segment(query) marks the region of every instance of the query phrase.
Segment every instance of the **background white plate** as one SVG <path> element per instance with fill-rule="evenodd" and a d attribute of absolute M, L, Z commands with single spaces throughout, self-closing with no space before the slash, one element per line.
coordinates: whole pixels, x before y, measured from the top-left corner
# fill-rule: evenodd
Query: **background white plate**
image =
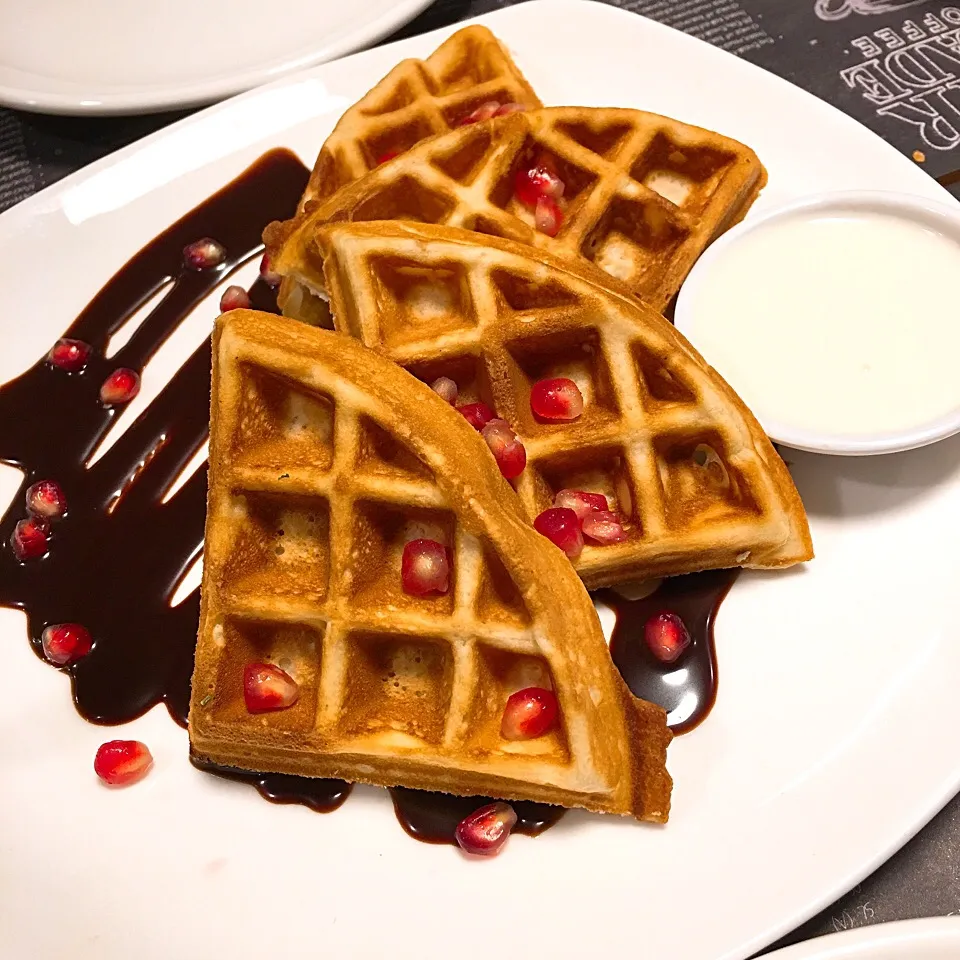
<path fill-rule="evenodd" d="M 432 0 L 286 0 L 282 5 L 265 0 L 78 0 L 71 2 L 60 0 L 0 0 L 0 104 L 33 111 L 62 114 L 108 114 L 141 113 L 207 103 L 367 46 L 396 29 L 429 5 Z"/>
<path fill-rule="evenodd" d="M 809 511 L 818 558 L 801 571 L 742 577 L 722 608 L 718 629 L 720 692 L 715 711 L 700 728 L 671 746 L 670 767 L 676 782 L 671 822 L 662 829 L 573 813 L 537 841 L 519 837 L 492 863 L 467 863 L 452 849 L 417 844 L 400 831 L 384 792 L 361 789 L 333 816 L 263 803 L 251 789 L 204 776 L 187 763 L 187 738 L 159 708 L 122 730 L 151 744 L 157 768 L 137 787 L 113 793 L 98 786 L 90 766 L 97 744 L 116 733 L 83 723 L 70 707 L 66 680 L 29 652 L 21 614 L 0 610 L 5 685 L 0 701 L 0 770 L 0 955 L 7 958 L 259 960 L 262 956 L 441 957 L 634 955 L 655 960 L 740 960 L 810 916 L 877 866 L 932 816 L 960 785 L 957 620 L 960 613 L 960 438 L 913 453 L 861 460 L 796 455 L 793 470 Z M 0 337 L 0 379 L 28 367 L 133 251 L 272 147 L 290 145 L 310 163 L 340 113 L 403 56 L 428 55 L 448 30 L 330 64 L 211 109 L 111 156 L 0 216 Z M 866 129 L 788 83 L 680 33 L 611 7 L 563 0 L 544 0 L 481 18 L 505 40 L 544 102 L 640 106 L 714 128 L 753 145 L 769 169 L 770 181 L 756 210 L 818 190 L 893 189 L 948 200 L 936 184 Z M 147 369 L 138 410 L 211 326 L 213 303 L 196 312 L 189 337 Z M 0 472 L 0 497 L 12 495 L 16 479 Z"/>
<path fill-rule="evenodd" d="M 955 960 L 960 954 L 960 917 L 945 917 L 911 920 L 877 925 L 819 938 L 789 947 L 769 955 L 769 960 Z"/>

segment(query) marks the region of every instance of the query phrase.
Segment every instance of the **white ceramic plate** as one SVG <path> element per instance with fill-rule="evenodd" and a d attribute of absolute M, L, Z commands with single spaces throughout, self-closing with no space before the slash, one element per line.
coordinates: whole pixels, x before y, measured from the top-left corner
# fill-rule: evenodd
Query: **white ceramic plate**
<path fill-rule="evenodd" d="M 367 46 L 396 29 L 429 5 L 433 0 L 287 0 L 281 5 L 264 0 L 85 0 L 65 3 L 60 0 L 34 0 L 25 4 L 10 0 L 0 4 L 0 104 L 36 112 L 87 115 L 141 113 L 207 103 Z"/>
<path fill-rule="evenodd" d="M 5 683 L 0 701 L 0 767 L 5 773 L 0 799 L 0 956 L 107 960 L 231 957 L 293 956 L 410 957 L 635 956 L 689 960 L 741 960 L 804 920 L 875 868 L 927 821 L 960 786 L 960 755 L 956 748 L 960 556 L 954 545 L 960 525 L 960 438 L 912 453 L 854 460 L 798 454 L 792 467 L 809 512 L 818 558 L 801 571 L 742 577 L 723 606 L 717 630 L 721 689 L 714 712 L 700 728 L 671 746 L 670 767 L 676 782 L 671 822 L 662 829 L 573 813 L 537 841 L 519 837 L 493 862 L 468 863 L 453 850 L 417 844 L 400 831 L 384 791 L 360 790 L 330 817 L 265 803 L 248 787 L 216 781 L 188 765 L 186 736 L 159 708 L 123 730 L 154 750 L 157 767 L 141 785 L 118 793 L 100 788 L 90 767 L 97 745 L 113 733 L 82 722 L 70 706 L 66 680 L 29 651 L 20 613 L 0 611 Z M 402 57 L 429 54 L 447 31 L 360 54 L 232 100 L 125 149 L 1 215 L 0 380 L 28 367 L 131 253 L 273 146 L 288 145 L 310 162 L 341 111 Z M 770 181 L 756 210 L 822 190 L 889 189 L 945 200 L 940 187 L 864 128 L 793 86 L 680 33 L 600 4 L 543 0 L 482 18 L 504 39 L 545 103 L 640 106 L 717 129 L 753 145 L 769 169 Z M 216 307 L 208 303 L 180 342 L 146 369 L 138 410 L 210 326 Z M 0 472 L 0 496 L 11 496 L 17 480 Z"/>
<path fill-rule="evenodd" d="M 955 960 L 960 954 L 960 917 L 944 917 L 913 920 L 875 925 L 819 938 L 789 947 L 769 955 L 768 960 Z"/>

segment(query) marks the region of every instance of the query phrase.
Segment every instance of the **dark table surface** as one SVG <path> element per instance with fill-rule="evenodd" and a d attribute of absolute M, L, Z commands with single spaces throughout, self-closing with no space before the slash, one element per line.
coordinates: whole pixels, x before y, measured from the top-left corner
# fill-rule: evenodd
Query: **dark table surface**
<path fill-rule="evenodd" d="M 615 4 L 682 30 L 772 70 L 843 109 L 889 140 L 960 198 L 960 6 L 916 0 L 615 0 Z M 960 910 L 960 798 L 955 798 L 916 838 L 854 890 L 782 940 L 777 947 L 826 933 L 897 919 L 953 914 Z M 187 114 L 182 112 L 107 119 L 50 117 L 0 109 L 0 211 L 98 158 Z M 511 4 L 514 0 L 439 0 L 389 40 L 413 35 Z"/>

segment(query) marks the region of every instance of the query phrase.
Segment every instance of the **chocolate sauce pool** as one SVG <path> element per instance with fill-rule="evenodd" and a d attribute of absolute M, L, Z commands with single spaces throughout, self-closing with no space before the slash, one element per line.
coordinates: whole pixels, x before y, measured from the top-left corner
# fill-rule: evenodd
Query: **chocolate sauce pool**
<path fill-rule="evenodd" d="M 326 813 L 334 811 L 344 803 L 351 793 L 353 785 L 343 780 L 299 777 L 294 775 L 256 773 L 218 765 L 191 756 L 191 761 L 195 767 L 223 778 L 250 785 L 256 788 L 263 798 L 273 803 L 284 804 L 294 803 L 306 806 L 317 812 Z"/>
<path fill-rule="evenodd" d="M 403 788 L 392 788 L 390 792 L 398 819 L 406 832 L 413 838 L 425 842 L 455 844 L 454 832 L 460 821 L 475 810 L 492 802 L 488 797 L 458 797 Z M 517 815 L 517 822 L 511 832 L 535 837 L 558 822 L 565 812 L 564 808 L 528 801 L 512 801 L 512 805 Z"/>
<path fill-rule="evenodd" d="M 140 370 L 191 311 L 241 265 L 260 255 L 262 227 L 295 209 L 309 172 L 292 153 L 277 149 L 264 155 L 246 172 L 151 241 L 108 282 L 63 335 L 90 343 L 94 350 L 84 370 L 70 374 L 42 360 L 0 390 L 0 460 L 25 471 L 20 493 L 0 526 L 0 604 L 26 611 L 30 641 L 39 657 L 41 632 L 51 623 L 76 622 L 88 627 L 95 641 L 92 652 L 67 670 L 71 677 L 73 698 L 80 715 L 94 723 L 117 724 L 132 720 L 162 701 L 175 721 L 185 726 L 199 612 L 199 590 L 171 608 L 175 588 L 202 550 L 206 489 L 205 465 L 164 502 L 171 485 L 207 438 L 211 358 L 209 341 L 200 346 L 128 431 L 89 469 L 85 465 L 123 407 L 106 407 L 98 400 L 101 383 L 118 366 Z M 716 671 L 711 620 L 733 577 L 722 573 L 671 579 L 650 599 L 630 602 L 607 590 L 601 596 L 619 615 L 613 639 L 614 659 L 634 693 L 675 710 L 678 696 L 697 706 L 674 725 L 680 733 L 704 718 L 715 698 Z M 26 516 L 23 493 L 30 484 L 41 479 L 57 480 L 66 494 L 68 514 L 54 524 L 49 550 L 43 558 L 19 563 L 8 544 L 16 522 Z M 411 837 L 450 844 L 458 820 L 489 800 L 396 789 L 391 792 L 399 820 Z M 273 803 L 301 803 L 321 812 L 336 809 L 350 795 L 349 783 L 203 766 L 218 775 L 249 783 Z M 641 638 L 645 617 L 665 606 L 681 613 L 694 637 L 694 643 L 670 672 L 689 667 L 683 683 L 665 682 L 666 672 L 646 652 Z M 226 248 L 226 261 L 215 269 L 197 271 L 183 266 L 183 247 L 202 237 L 212 237 Z M 536 835 L 555 823 L 564 811 L 545 804 L 519 803 L 516 831 Z M 111 336 L 165 288 L 162 296 L 114 357 L 104 356 Z M 255 308 L 276 312 L 274 292 L 258 280 L 249 291 Z"/>
<path fill-rule="evenodd" d="M 714 571 L 665 579 L 654 593 L 643 599 L 629 601 L 612 589 L 597 591 L 595 598 L 613 609 L 617 617 L 610 644 L 612 659 L 634 695 L 662 706 L 668 713 L 668 724 L 676 735 L 688 732 L 704 720 L 715 702 L 717 687 L 717 667 L 713 633 L 714 620 L 720 605 L 739 573 L 736 569 Z M 676 662 L 667 665 L 655 659 L 644 639 L 644 626 L 647 620 L 661 611 L 670 611 L 680 616 L 690 633 L 692 642 Z"/>

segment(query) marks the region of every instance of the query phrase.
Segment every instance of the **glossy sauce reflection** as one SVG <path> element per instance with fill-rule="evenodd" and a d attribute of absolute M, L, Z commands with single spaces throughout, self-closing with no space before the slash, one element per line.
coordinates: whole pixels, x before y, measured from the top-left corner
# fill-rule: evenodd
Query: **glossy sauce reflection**
<path fill-rule="evenodd" d="M 596 592 L 595 598 L 614 610 L 616 618 L 610 645 L 612 659 L 634 695 L 662 706 L 668 713 L 668 724 L 675 734 L 685 733 L 697 726 L 708 714 L 716 699 L 718 678 L 714 636 L 714 622 L 720 605 L 736 578 L 739 570 L 719 570 L 665 579 L 653 595 L 630 601 L 611 589 Z M 644 641 L 644 625 L 650 617 L 664 610 L 674 612 L 682 618 L 691 636 L 692 643 L 674 664 L 665 664 L 655 658 Z"/>

